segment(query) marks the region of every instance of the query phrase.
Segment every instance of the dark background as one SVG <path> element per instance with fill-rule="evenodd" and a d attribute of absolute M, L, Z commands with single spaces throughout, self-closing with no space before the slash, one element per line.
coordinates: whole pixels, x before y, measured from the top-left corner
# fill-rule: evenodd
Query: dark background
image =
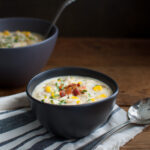
<path fill-rule="evenodd" d="M 150 0 L 78 0 L 67 8 L 59 20 L 57 24 L 60 30 L 60 35 L 63 36 L 84 36 L 84 37 L 88 36 L 109 37 L 127 37 L 146 38 L 150 37 Z M 64 0 L 0 0 L 0 17 L 12 17 L 17 16 L 42 18 L 51 20 L 56 12 L 56 11 L 59 6 Z"/>

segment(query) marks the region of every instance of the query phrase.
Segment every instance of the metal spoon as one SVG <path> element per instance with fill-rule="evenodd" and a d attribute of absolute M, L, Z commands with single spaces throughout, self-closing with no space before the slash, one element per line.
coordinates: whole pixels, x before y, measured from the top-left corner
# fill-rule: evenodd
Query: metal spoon
<path fill-rule="evenodd" d="M 84 146 L 79 148 L 78 150 L 94 150 L 98 145 L 99 144 L 101 143 L 108 138 L 113 134 L 121 129 L 126 126 L 130 124 L 139 125 L 145 125 L 150 124 L 150 98 L 146 98 L 144 99 L 139 101 L 129 108 L 128 113 L 128 117 L 129 119 L 125 122 L 124 123 L 117 126 L 113 128 L 99 137 L 98 137 L 92 141 L 88 144 Z"/>
<path fill-rule="evenodd" d="M 49 28 L 45 35 L 45 38 L 47 38 L 49 34 L 50 33 L 53 26 L 54 25 L 55 25 L 58 19 L 65 8 L 73 2 L 77 1 L 75 0 L 65 0 L 61 6 L 58 10 L 54 18 L 53 19 Z"/>

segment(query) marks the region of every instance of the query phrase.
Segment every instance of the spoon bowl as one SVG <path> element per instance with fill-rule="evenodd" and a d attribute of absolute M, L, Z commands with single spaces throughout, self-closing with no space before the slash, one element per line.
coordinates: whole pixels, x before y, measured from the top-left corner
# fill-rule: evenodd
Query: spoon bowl
<path fill-rule="evenodd" d="M 142 124 L 140 125 L 150 124 L 150 98 L 146 98 L 144 99 L 139 101 L 129 108 L 128 112 L 128 116 L 130 120 L 131 123 Z"/>

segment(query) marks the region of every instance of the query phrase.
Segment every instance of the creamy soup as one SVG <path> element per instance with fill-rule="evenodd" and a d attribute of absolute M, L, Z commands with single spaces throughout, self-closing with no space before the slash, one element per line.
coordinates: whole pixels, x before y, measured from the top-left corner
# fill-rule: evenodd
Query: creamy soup
<path fill-rule="evenodd" d="M 13 32 L 5 31 L 4 32 L 0 32 L 0 48 L 9 48 L 22 47 L 34 44 L 43 40 L 44 40 L 44 37 L 42 35 L 35 33 L 34 33 L 27 31 L 17 31 Z"/>
<path fill-rule="evenodd" d="M 46 103 L 62 105 L 76 105 L 88 103 L 92 103 L 106 98 L 112 95 L 112 91 L 110 87 L 106 84 L 103 82 L 92 78 L 79 76 L 63 76 L 61 77 L 57 77 L 45 80 L 35 87 L 35 88 L 32 94 L 33 97 L 38 100 Z"/>

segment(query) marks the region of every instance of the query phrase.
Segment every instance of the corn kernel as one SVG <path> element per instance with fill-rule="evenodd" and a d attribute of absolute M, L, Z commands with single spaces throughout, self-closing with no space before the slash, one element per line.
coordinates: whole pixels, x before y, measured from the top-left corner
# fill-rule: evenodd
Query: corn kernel
<path fill-rule="evenodd" d="M 51 96 L 54 98 L 55 97 L 55 93 L 53 92 L 51 92 Z"/>
<path fill-rule="evenodd" d="M 58 79 L 59 83 L 61 80 L 62 79 Z"/>
<path fill-rule="evenodd" d="M 108 96 L 105 94 L 101 94 L 101 98 L 106 98 Z"/>
<path fill-rule="evenodd" d="M 93 90 L 97 92 L 102 90 L 103 89 L 101 85 L 96 85 L 97 86 L 93 87 Z"/>
<path fill-rule="evenodd" d="M 91 98 L 91 101 L 94 102 L 95 100 L 95 98 Z"/>
<path fill-rule="evenodd" d="M 76 103 L 79 104 L 80 104 L 80 100 L 77 100 Z"/>
<path fill-rule="evenodd" d="M 44 98 L 46 99 L 47 97 L 45 94 Z"/>
<path fill-rule="evenodd" d="M 45 89 L 45 91 L 49 93 L 50 91 L 51 93 L 51 87 L 50 86 L 46 86 Z"/>
<path fill-rule="evenodd" d="M 25 32 L 23 32 L 27 37 L 30 36 L 31 33 L 27 31 Z"/>
<path fill-rule="evenodd" d="M 77 83 L 81 85 L 82 83 L 82 81 L 80 81 Z"/>
<path fill-rule="evenodd" d="M 11 33 L 7 30 L 3 32 L 4 35 L 9 36 L 10 34 Z"/>
<path fill-rule="evenodd" d="M 102 98 L 106 98 L 108 96 L 106 94 L 102 94 L 97 96 L 96 95 L 96 99 Z"/>
<path fill-rule="evenodd" d="M 70 98 L 75 99 L 80 99 L 76 96 L 73 96 Z"/>

